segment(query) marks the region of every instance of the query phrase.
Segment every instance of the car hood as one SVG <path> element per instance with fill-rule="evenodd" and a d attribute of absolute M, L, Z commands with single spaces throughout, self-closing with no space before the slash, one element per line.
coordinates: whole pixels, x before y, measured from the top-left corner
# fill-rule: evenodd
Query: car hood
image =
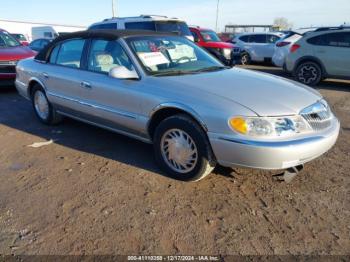
<path fill-rule="evenodd" d="M 19 60 L 35 56 L 37 54 L 30 49 L 30 48 L 23 46 L 19 46 L 17 47 L 10 47 L 0 48 L 0 61 L 10 61 Z"/>
<path fill-rule="evenodd" d="M 320 100 L 322 97 L 317 91 L 296 82 L 279 77 L 264 73 L 260 73 L 249 70 L 235 68 L 228 70 L 224 70 L 216 72 L 170 77 L 165 77 L 168 83 L 177 86 L 181 86 L 188 89 L 198 89 L 202 92 L 208 93 L 214 97 L 217 96 L 227 99 L 244 106 L 255 112 L 258 116 L 282 116 L 299 114 L 305 108 Z"/>

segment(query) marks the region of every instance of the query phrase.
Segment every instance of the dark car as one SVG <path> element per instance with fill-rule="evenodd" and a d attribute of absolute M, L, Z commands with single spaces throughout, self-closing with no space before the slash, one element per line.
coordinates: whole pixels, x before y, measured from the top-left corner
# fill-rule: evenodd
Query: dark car
<path fill-rule="evenodd" d="M 0 86 L 5 86 L 13 84 L 16 76 L 16 70 L 15 68 L 18 61 L 27 58 L 35 56 L 36 53 L 29 48 L 24 46 L 11 35 L 11 34 L 4 30 L 0 29 Z"/>
<path fill-rule="evenodd" d="M 50 39 L 46 39 L 42 38 L 44 39 L 39 39 L 32 41 L 29 45 L 29 47 L 33 50 L 37 52 L 39 52 L 49 44 L 52 40 Z"/>

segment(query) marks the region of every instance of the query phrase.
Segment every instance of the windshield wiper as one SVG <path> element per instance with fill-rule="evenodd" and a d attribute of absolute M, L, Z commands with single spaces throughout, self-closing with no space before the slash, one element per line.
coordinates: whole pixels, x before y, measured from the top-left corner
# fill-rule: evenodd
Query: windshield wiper
<path fill-rule="evenodd" d="M 230 69 L 230 67 L 226 66 L 211 66 L 213 67 L 209 67 L 196 70 L 192 71 L 192 72 L 196 73 L 207 72 L 219 71 L 221 70 Z"/>
<path fill-rule="evenodd" d="M 193 74 L 193 72 L 191 71 L 175 70 L 177 71 L 170 71 L 155 73 L 157 74 L 152 74 L 152 76 L 173 76 L 180 75 Z"/>

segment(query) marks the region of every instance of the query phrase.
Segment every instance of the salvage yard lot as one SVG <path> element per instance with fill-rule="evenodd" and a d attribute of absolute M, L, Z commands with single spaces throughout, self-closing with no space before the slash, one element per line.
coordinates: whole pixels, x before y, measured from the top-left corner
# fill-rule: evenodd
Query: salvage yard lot
<path fill-rule="evenodd" d="M 172 180 L 162 175 L 154 163 L 152 147 L 125 137 L 68 119 L 57 127 L 47 127 L 38 122 L 29 103 L 17 95 L 14 90 L 0 90 L 0 254 L 143 254 L 147 255 L 198 254 L 349 254 L 350 244 L 350 81 L 325 81 L 317 88 L 328 100 L 343 125 L 337 145 L 326 155 L 306 165 L 305 170 L 290 184 L 277 182 L 271 176 L 277 173 L 240 169 L 217 168 L 209 178 L 197 183 L 185 183 Z M 251 66 L 248 68 L 282 76 L 283 72 L 277 68 L 262 66 Z M 53 139 L 56 143 L 38 148 L 27 147 L 36 142 L 44 142 Z"/>

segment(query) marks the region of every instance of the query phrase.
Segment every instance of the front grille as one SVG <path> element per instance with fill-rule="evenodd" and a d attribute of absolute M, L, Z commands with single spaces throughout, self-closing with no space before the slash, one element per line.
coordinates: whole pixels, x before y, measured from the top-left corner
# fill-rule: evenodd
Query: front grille
<path fill-rule="evenodd" d="M 313 129 L 315 131 L 321 131 L 329 128 L 330 127 L 331 127 L 332 122 L 332 118 L 333 116 L 331 111 L 329 107 L 328 108 L 322 111 L 306 113 L 307 114 L 301 114 Z"/>
<path fill-rule="evenodd" d="M 0 61 L 0 66 L 16 66 L 16 65 L 18 61 Z"/>
<path fill-rule="evenodd" d="M 240 53 L 240 48 L 234 48 L 233 51 L 233 53 L 238 54 L 236 53 Z"/>
<path fill-rule="evenodd" d="M 4 74 L 9 73 L 16 73 L 16 67 L 14 66 L 4 66 L 0 65 L 0 73 Z"/>

